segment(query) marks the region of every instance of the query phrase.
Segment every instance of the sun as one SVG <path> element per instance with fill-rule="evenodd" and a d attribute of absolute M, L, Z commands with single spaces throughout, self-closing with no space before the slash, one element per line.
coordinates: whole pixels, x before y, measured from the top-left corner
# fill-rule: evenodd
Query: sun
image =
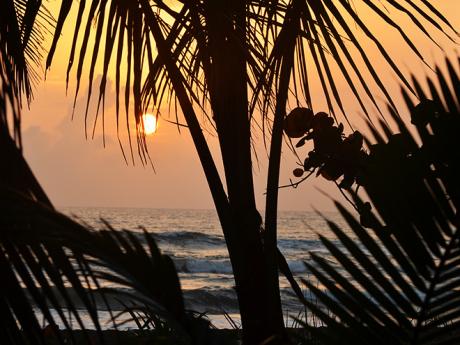
<path fill-rule="evenodd" d="M 149 135 L 154 134 L 157 128 L 157 118 L 152 114 L 147 113 L 143 115 L 142 116 L 143 125 L 144 129 L 144 133 L 147 135 Z"/>

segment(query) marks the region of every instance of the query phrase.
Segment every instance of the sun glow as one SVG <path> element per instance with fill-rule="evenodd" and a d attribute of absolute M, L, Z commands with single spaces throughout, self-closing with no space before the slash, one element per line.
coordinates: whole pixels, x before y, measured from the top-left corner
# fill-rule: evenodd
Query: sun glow
<path fill-rule="evenodd" d="M 152 114 L 147 114 L 149 113 L 142 115 L 143 127 L 144 132 L 146 135 L 150 135 L 156 132 L 157 128 L 157 118 Z"/>

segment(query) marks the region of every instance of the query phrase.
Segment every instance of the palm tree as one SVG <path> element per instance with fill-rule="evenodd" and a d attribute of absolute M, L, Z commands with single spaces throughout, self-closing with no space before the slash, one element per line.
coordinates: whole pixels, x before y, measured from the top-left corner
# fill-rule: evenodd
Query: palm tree
<path fill-rule="evenodd" d="M 283 260 L 276 246 L 277 234 L 277 198 L 284 115 L 290 91 L 312 109 L 313 102 L 310 96 L 308 58 L 313 60 L 312 68 L 317 71 L 331 114 L 345 111 L 331 71 L 332 60 L 336 64 L 367 115 L 364 102 L 355 84 L 360 84 L 365 96 L 377 106 L 368 84 L 375 84 L 391 104 L 392 100 L 354 32 L 356 26 L 375 44 L 389 65 L 410 90 L 410 85 L 389 55 L 349 1 L 306 1 L 302 0 L 282 1 L 222 1 L 189 0 L 176 2 L 156 0 L 94 0 L 79 2 L 67 75 L 76 63 L 77 96 L 86 59 L 90 58 L 88 104 L 93 92 L 92 86 L 98 58 L 102 56 L 103 64 L 98 103 L 103 107 L 110 62 L 115 60 L 116 110 L 117 122 L 120 115 L 122 61 L 128 67 L 124 94 L 126 116 L 130 111 L 130 97 L 134 100 L 134 117 L 139 125 L 142 112 L 152 106 L 158 107 L 175 97 L 180 106 L 206 176 L 225 236 L 234 273 L 243 327 L 243 339 L 246 344 L 260 343 L 274 335 L 282 338 L 284 332 L 278 280 L 278 262 Z M 262 218 L 256 208 L 253 184 L 251 151 L 252 129 L 260 126 L 270 141 L 265 222 L 265 230 L 261 232 Z M 419 3 L 389 1 L 388 5 L 394 12 L 409 16 L 417 27 L 430 38 L 426 25 L 435 30 L 454 30 L 443 16 L 426 0 Z M 214 127 L 219 139 L 225 175 L 225 188 L 207 144 L 199 117 L 200 112 L 205 114 L 204 122 Z M 377 16 L 399 31 L 403 39 L 418 56 L 422 57 L 407 35 L 376 1 L 366 0 L 364 4 Z M 46 66 L 50 66 L 66 18 L 75 1 L 63 0 Z M 2 6 L 31 10 L 35 15 L 41 2 L 18 0 L 3 2 Z M 366 81 L 349 51 L 352 47 L 356 50 L 372 79 Z M 137 146 L 141 159 L 146 159 L 147 154 L 143 132 L 137 132 Z M 31 28 L 36 15 L 25 16 L 25 10 L 21 24 Z M 2 51 L 2 65 L 10 58 L 11 50 Z M 19 35 L 14 38 L 25 47 L 27 35 Z M 94 46 L 87 49 L 95 22 Z M 2 41 L 10 30 L 2 27 Z M 20 77 L 3 79 L 21 82 Z M 2 124 L 4 132 L 8 128 L 6 119 Z M 131 158 L 134 151 L 130 143 Z M 17 111 L 13 117 L 19 119 Z"/>
<path fill-rule="evenodd" d="M 307 74 L 312 67 L 317 71 L 332 114 L 336 113 L 334 104 L 343 112 L 340 94 L 331 72 L 331 59 L 325 55 L 329 53 L 366 113 L 366 107 L 354 83 L 359 84 L 371 102 L 377 105 L 367 83 L 373 82 L 392 105 L 392 101 L 354 32 L 353 25 L 363 32 L 377 47 L 388 64 L 410 90 L 410 85 L 374 34 L 349 1 L 306 1 L 302 0 L 282 1 L 218 1 L 192 0 L 173 2 L 150 0 L 93 0 L 79 4 L 68 71 L 77 66 L 77 96 L 86 59 L 90 58 L 88 104 L 92 94 L 92 84 L 98 57 L 103 59 L 102 79 L 99 89 L 99 104 L 103 104 L 110 62 L 115 59 L 117 119 L 119 117 L 121 64 L 127 66 L 125 105 L 128 114 L 130 94 L 134 100 L 134 117 L 139 125 L 142 112 L 152 106 L 158 108 L 173 97 L 177 100 L 191 134 L 219 216 L 233 268 L 243 327 L 243 339 L 246 344 L 260 343 L 273 335 L 283 335 L 283 322 L 278 281 L 277 220 L 277 201 L 283 120 L 291 87 L 296 97 L 312 107 Z M 261 217 L 257 210 L 254 194 L 251 152 L 252 127 L 268 128 L 264 133 L 270 140 L 265 223 L 265 231 L 261 234 Z M 389 1 L 388 5 L 394 12 L 409 16 L 415 26 L 428 36 L 427 25 L 436 30 L 453 29 L 444 17 L 426 0 L 418 4 L 412 1 L 403 2 Z M 214 127 L 218 136 L 225 175 L 225 188 L 205 139 L 199 117 L 201 110 L 206 116 L 205 122 Z M 423 58 L 404 31 L 377 1 L 365 0 L 364 4 L 378 17 L 400 32 L 402 38 L 419 58 Z M 52 47 L 46 63 L 49 67 L 65 20 L 74 2 L 63 0 Z M 351 46 L 357 51 L 371 77 L 367 82 L 349 52 Z M 137 133 L 138 149 L 141 157 L 146 157 L 146 146 L 142 133 Z M 95 22 L 94 46 L 88 50 L 90 34 Z M 313 66 L 307 66 L 307 53 L 314 60 Z M 256 119 L 256 108 L 261 114 L 261 121 Z M 77 48 L 79 36 L 82 44 Z"/>
<path fill-rule="evenodd" d="M 459 323 L 460 251 L 459 209 L 460 203 L 458 132 L 460 128 L 460 88 L 459 63 L 455 66 L 447 60 L 447 74 L 437 69 L 437 78 L 428 78 L 429 93 L 414 79 L 414 87 L 421 102 L 416 105 L 405 91 L 403 95 L 420 141 L 414 138 L 413 133 L 391 107 L 390 113 L 400 133 L 392 133 L 387 124 L 382 123 L 382 131 L 373 130 L 373 139 L 368 141 L 369 152 L 364 157 L 357 178 L 366 196 L 349 190 L 359 214 L 359 219 L 343 206 L 336 203 L 350 228 L 349 233 L 330 221 L 330 227 L 337 241 L 322 237 L 322 241 L 336 261 L 336 266 L 314 254 L 307 265 L 318 280 L 329 292 L 322 291 L 309 281 L 305 282 L 330 313 L 312 302 L 305 302 L 327 326 L 327 332 L 314 328 L 310 329 L 327 344 L 454 344 L 460 341 Z"/>

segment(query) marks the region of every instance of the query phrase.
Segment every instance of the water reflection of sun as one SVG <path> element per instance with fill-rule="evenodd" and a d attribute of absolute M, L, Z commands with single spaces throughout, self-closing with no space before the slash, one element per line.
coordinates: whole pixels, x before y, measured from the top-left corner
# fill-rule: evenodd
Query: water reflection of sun
<path fill-rule="evenodd" d="M 143 115 L 142 116 L 143 125 L 144 133 L 147 135 L 154 134 L 157 128 L 157 118 L 152 114 L 147 113 Z"/>

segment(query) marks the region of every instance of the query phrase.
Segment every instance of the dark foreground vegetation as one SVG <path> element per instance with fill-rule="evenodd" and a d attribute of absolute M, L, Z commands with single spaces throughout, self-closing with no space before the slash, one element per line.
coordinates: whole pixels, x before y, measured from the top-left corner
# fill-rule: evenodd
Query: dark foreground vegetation
<path fill-rule="evenodd" d="M 298 320 L 303 329 L 287 334 L 284 342 L 332 344 L 388 343 L 395 344 L 454 344 L 460 340 L 459 324 L 460 242 L 458 207 L 460 200 L 459 174 L 460 88 L 459 68 L 447 62 L 447 76 L 439 72 L 437 81 L 429 81 L 430 95 L 425 94 L 419 84 L 415 82 L 420 102 L 414 104 L 404 92 L 413 125 L 406 125 L 393 108 L 389 110 L 390 120 L 398 129 L 392 132 L 382 120 L 380 132 L 372 128 L 373 139 L 364 139 L 353 147 L 355 160 L 347 161 L 342 150 L 348 139 L 343 135 L 327 153 L 316 141 L 314 148 L 324 161 L 320 166 L 310 167 L 307 159 L 305 170 L 315 171 L 328 170 L 328 180 L 334 166 L 336 180 L 353 177 L 353 183 L 340 186 L 355 209 L 352 213 L 337 202 L 337 206 L 355 235 L 353 239 L 331 221 L 330 227 L 342 246 L 320 235 L 325 246 L 336 259 L 341 270 L 314 253 L 306 264 L 313 275 L 327 290 L 319 289 L 307 279 L 302 282 L 318 298 L 315 303 L 300 297 L 299 301 L 322 322 L 314 324 Z M 10 277 L 1 288 L 5 308 L 0 309 L 5 321 L 1 328 L 12 344 L 47 344 L 54 336 L 56 342 L 66 343 L 70 339 L 89 344 L 107 341 L 199 344 L 232 343 L 242 335 L 241 331 L 213 330 L 204 318 L 184 309 L 182 293 L 176 271 L 170 258 L 161 254 L 152 237 L 145 233 L 149 247 L 144 249 L 137 238 L 113 229 L 107 223 L 104 230 L 95 231 L 20 193 L 5 191 L 0 198 L 2 235 L 1 269 L 4 277 Z M 137 323 L 139 331 L 100 331 L 95 302 L 89 288 L 98 290 L 99 294 L 117 298 L 126 308 L 124 313 Z M 48 313 L 52 309 L 60 311 L 63 306 L 54 302 L 63 299 L 78 324 L 83 327 L 72 301 L 66 295 L 65 285 L 71 282 L 83 306 L 93 319 L 96 331 L 53 331 L 55 319 Z M 137 293 L 128 294 L 116 289 L 97 288 L 104 280 L 116 282 L 130 288 Z M 40 326 L 34 306 L 38 307 L 50 326 L 44 331 Z M 310 117 L 305 117 L 305 133 L 322 129 L 310 127 Z M 326 127 L 335 133 L 341 129 L 328 121 Z M 66 324 L 67 314 L 60 312 L 58 319 Z M 416 128 L 417 138 L 408 129 L 412 126 Z M 23 293 L 22 284 L 27 287 L 28 297 Z M 358 136 L 355 131 L 349 138 Z M 318 140 L 318 133 L 311 138 Z"/>
<path fill-rule="evenodd" d="M 353 232 L 349 235 L 331 221 L 329 225 L 339 244 L 320 234 L 321 241 L 337 261 L 338 266 L 313 253 L 306 265 L 326 289 L 320 290 L 308 280 L 303 282 L 317 297 L 325 309 L 306 300 L 306 306 L 324 322 L 327 328 L 308 328 L 326 343 L 347 344 L 375 344 L 454 344 L 460 341 L 460 327 L 460 218 L 459 214 L 460 200 L 460 91 L 459 64 L 446 61 L 446 74 L 437 69 L 437 79 L 428 79 L 428 93 L 414 77 L 414 86 L 419 100 L 415 104 L 405 91 L 403 96 L 411 116 L 411 125 L 407 124 L 394 109 L 390 107 L 388 122 L 379 121 L 380 131 L 371 122 L 368 129 L 372 134 L 372 139 L 365 138 L 357 131 L 347 136 L 342 135 L 342 126 L 335 126 L 330 119 L 321 114 L 317 118 L 311 114 L 303 116 L 302 124 L 305 137 L 300 141 L 313 140 L 314 147 L 305 160 L 302 170 L 319 175 L 336 183 L 352 206 L 353 213 L 339 203 L 335 203 Z"/>
<path fill-rule="evenodd" d="M 162 345 L 179 345 L 188 343 L 187 339 L 182 338 L 170 332 L 165 332 L 161 330 L 149 330 L 145 331 L 139 330 L 130 331 L 104 330 L 101 335 L 106 345 L 145 345 L 149 344 Z M 78 345 L 99 344 L 101 338 L 97 331 L 61 331 L 59 337 L 68 343 Z M 241 331 L 237 330 L 219 330 L 213 329 L 208 331 L 210 336 L 206 344 L 219 345 L 235 345 L 241 343 Z M 56 345 L 60 344 L 59 339 L 54 334 L 50 333 L 45 340 L 45 344 L 50 345 Z"/>
<path fill-rule="evenodd" d="M 143 331 L 139 330 L 120 331 L 114 330 L 103 330 L 102 335 L 105 345 L 146 345 L 150 344 L 159 345 L 174 345 L 187 344 L 187 340 L 176 336 L 170 333 L 156 330 Z M 209 340 L 206 344 L 215 345 L 236 345 L 241 344 L 242 338 L 242 334 L 241 330 L 229 329 L 213 329 L 209 331 Z M 93 330 L 85 331 L 61 331 L 59 337 L 64 340 L 67 344 L 82 345 L 92 345 L 100 343 L 100 334 Z M 294 329 L 286 328 L 290 341 L 285 344 L 312 345 L 326 345 L 330 342 L 320 340 L 315 334 L 304 329 Z M 450 343 L 451 339 L 458 339 L 460 330 L 456 325 L 451 326 L 443 326 L 442 333 L 446 336 L 443 338 L 439 337 L 437 341 L 430 342 L 426 344 Z M 45 337 L 44 344 L 49 345 L 56 345 L 61 344 L 58 338 L 53 334 L 49 334 Z M 331 332 L 327 327 L 320 327 L 316 330 L 324 334 Z M 349 344 L 345 340 L 342 344 Z"/>
<path fill-rule="evenodd" d="M 102 337 L 106 345 L 145 345 L 149 344 L 162 345 L 174 345 L 187 344 L 187 340 L 164 330 L 156 329 L 158 330 L 128 330 L 124 331 L 118 330 L 106 330 L 102 331 Z M 235 329 L 209 329 L 209 338 L 206 343 L 213 345 L 234 345 L 241 344 L 242 338 L 242 331 Z M 98 344 L 100 340 L 100 336 L 97 331 L 91 330 L 86 331 L 60 331 L 59 337 L 68 343 L 77 345 Z M 297 339 L 296 343 L 303 341 L 314 341 L 311 335 L 305 330 L 296 328 L 296 329 L 287 328 L 290 338 Z M 46 345 L 56 345 L 60 344 L 58 338 L 53 332 L 45 330 L 46 337 L 45 342 Z"/>

